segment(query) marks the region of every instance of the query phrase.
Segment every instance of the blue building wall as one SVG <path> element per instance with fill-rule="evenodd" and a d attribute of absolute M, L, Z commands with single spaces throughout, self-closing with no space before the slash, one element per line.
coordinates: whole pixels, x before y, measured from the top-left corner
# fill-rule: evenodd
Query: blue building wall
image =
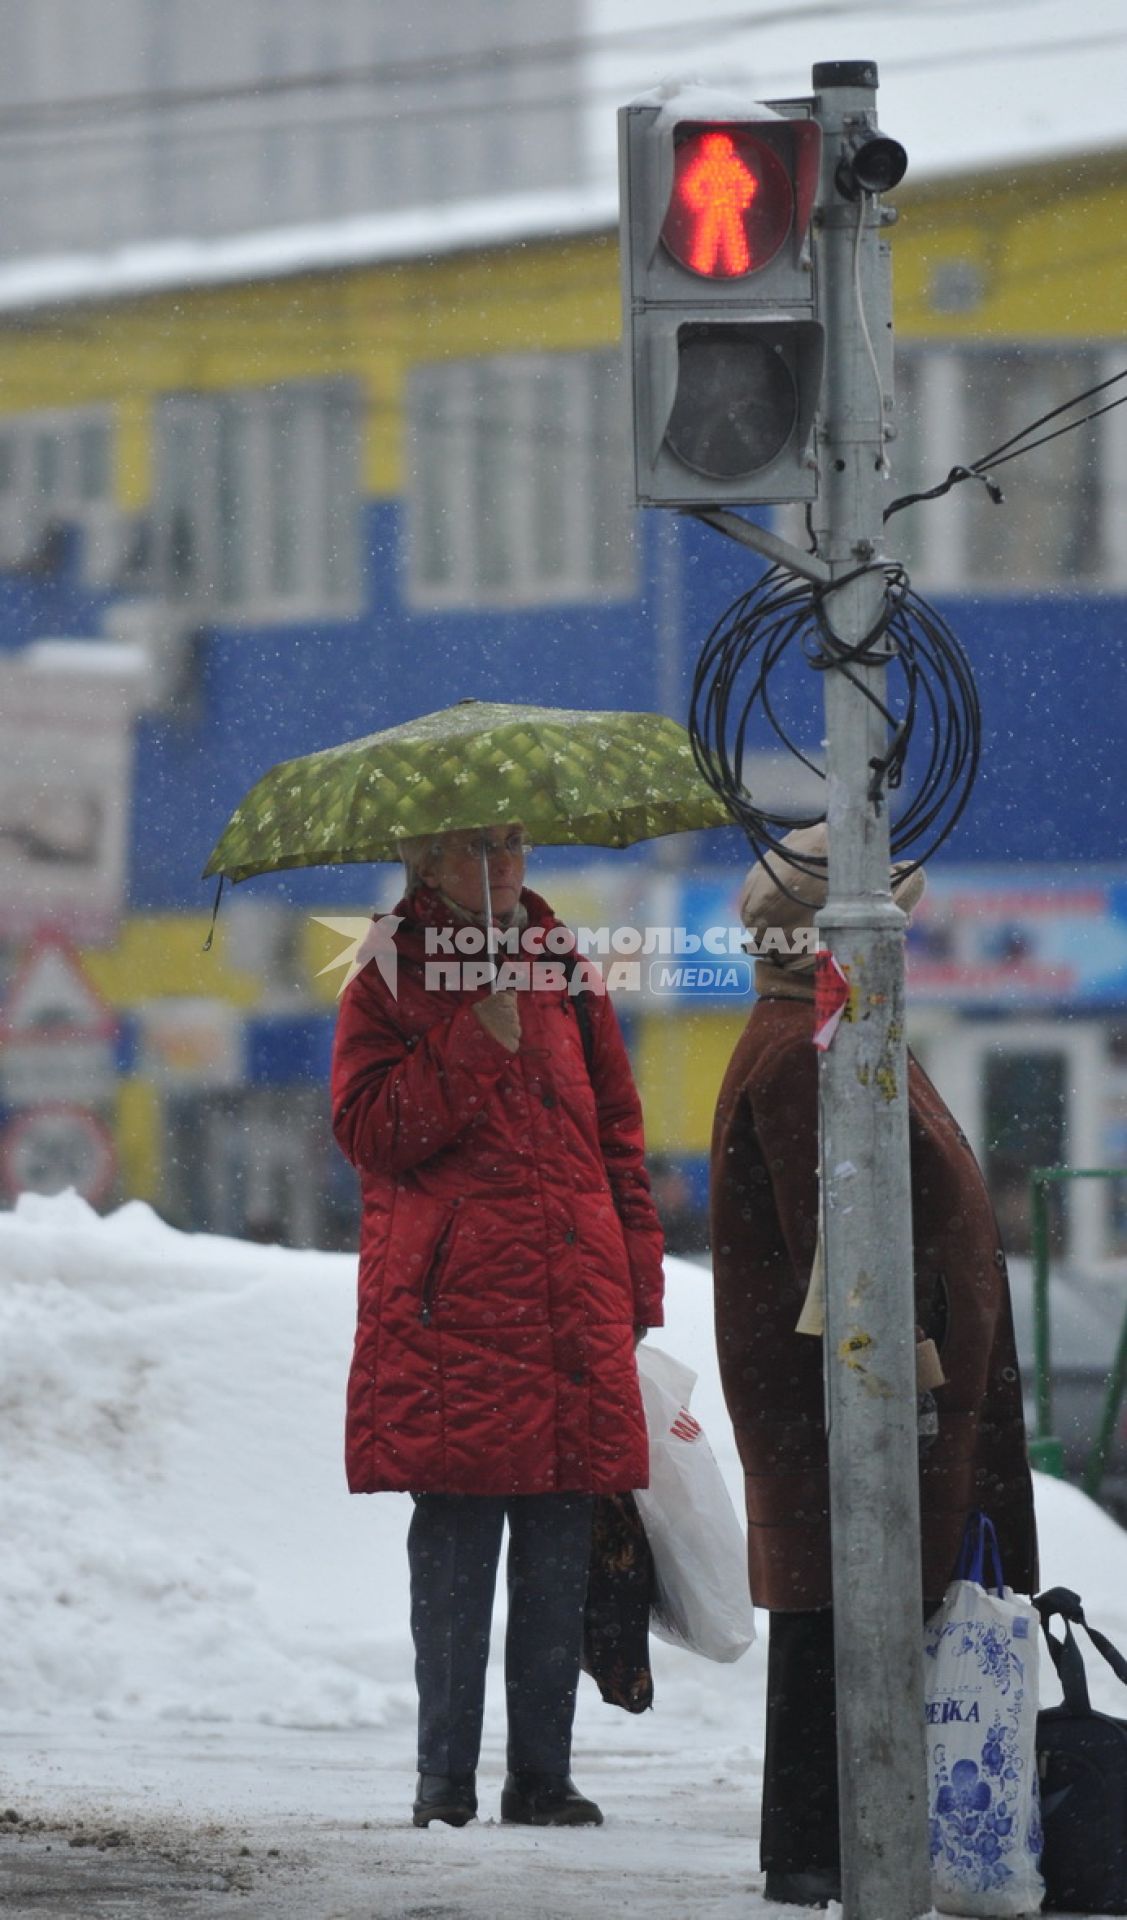
<path fill-rule="evenodd" d="M 200 870 L 232 808 L 273 762 L 394 724 L 466 696 L 575 706 L 666 707 L 687 716 L 693 667 L 712 624 L 759 570 L 756 559 L 691 521 L 674 521 L 677 565 L 657 568 L 658 515 L 641 515 L 641 591 L 632 601 L 509 612 L 418 613 L 402 599 L 400 507 L 382 502 L 367 507 L 368 609 L 356 622 L 210 630 L 201 636 L 186 698 L 173 714 L 145 714 L 137 723 L 130 901 L 132 911 L 202 910 L 212 896 Z M 984 710 L 982 765 L 969 808 L 940 857 L 967 862 L 1113 862 L 1124 858 L 1118 783 L 1127 753 L 1127 702 L 1120 687 L 1127 651 L 1127 601 L 1107 593 L 947 598 L 937 603 L 969 654 Z M 109 596 L 81 589 L 71 543 L 55 573 L 0 576 L 0 644 L 7 651 L 47 635 L 97 636 Z M 320 869 L 245 883 L 261 895 L 276 894 L 295 903 L 353 901 L 364 886 L 351 871 Z M 821 733 L 820 683 L 795 657 L 789 682 L 802 740 L 814 744 Z M 743 839 L 734 831 L 708 837 L 709 858 L 742 859 Z M 674 659 L 660 659 L 662 633 L 674 635 Z"/>

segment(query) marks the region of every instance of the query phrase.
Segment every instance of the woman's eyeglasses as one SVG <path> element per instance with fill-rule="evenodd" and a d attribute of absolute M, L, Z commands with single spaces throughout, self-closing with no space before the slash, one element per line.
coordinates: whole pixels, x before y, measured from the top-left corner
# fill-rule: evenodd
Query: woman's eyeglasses
<path fill-rule="evenodd" d="M 505 858 L 527 858 L 533 850 L 533 844 L 520 831 L 514 831 L 500 840 L 487 836 L 471 836 L 464 841 L 458 842 L 453 850 L 458 858 L 480 860 L 483 856 L 489 861 Z"/>

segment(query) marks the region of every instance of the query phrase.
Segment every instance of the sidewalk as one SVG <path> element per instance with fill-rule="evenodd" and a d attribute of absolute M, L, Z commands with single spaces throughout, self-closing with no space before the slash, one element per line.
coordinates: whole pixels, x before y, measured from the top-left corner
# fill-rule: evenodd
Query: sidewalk
<path fill-rule="evenodd" d="M 782 1913 L 757 1899 L 756 1828 L 761 1760 L 750 1743 L 761 1721 L 762 1660 L 753 1654 L 737 1669 L 713 1669 L 721 1685 L 673 1686 L 676 1705 L 634 1721 L 603 1705 L 586 1680 L 576 1739 L 575 1776 L 605 1809 L 603 1828 L 550 1832 L 503 1827 L 496 1822 L 503 1767 L 502 1732 L 491 1715 L 480 1775 L 482 1818 L 464 1830 L 411 1828 L 414 1728 L 407 1716 L 382 1729 L 307 1732 L 251 1726 L 81 1726 L 0 1736 L 0 1908 L 33 1920 L 189 1920 L 234 1912 L 246 1920 L 594 1920 L 635 1914 L 648 1920 L 745 1920 L 754 1913 Z M 732 1740 L 743 1721 L 748 1744 Z"/>

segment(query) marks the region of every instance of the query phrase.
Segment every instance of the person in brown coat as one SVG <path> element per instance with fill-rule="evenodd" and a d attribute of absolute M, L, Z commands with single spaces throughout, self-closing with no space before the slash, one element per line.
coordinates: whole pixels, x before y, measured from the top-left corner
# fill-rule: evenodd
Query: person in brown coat
<path fill-rule="evenodd" d="M 795 950 L 794 929 L 809 928 L 826 892 L 825 878 L 779 863 L 791 900 L 766 862 L 750 869 L 740 913 L 762 952 L 768 927 L 787 933 L 787 950 L 756 960 L 757 1000 L 722 1082 L 715 1118 L 711 1163 L 711 1214 L 717 1341 L 721 1376 L 745 1477 L 750 1585 L 755 1604 L 770 1611 L 767 1720 L 760 1852 L 770 1898 L 817 1906 L 840 1896 L 828 1466 L 821 1339 L 795 1329 L 806 1304 L 817 1242 L 818 1056 L 813 1044 L 814 954 Z M 944 1381 L 933 1391 L 939 1431 L 920 1456 L 922 1571 L 926 1611 L 938 1605 L 949 1582 L 968 1514 L 982 1508 L 995 1524 L 1008 1585 L 1031 1594 L 1037 1579 L 1035 1522 L 1005 1260 L 985 1183 L 964 1135 L 920 1065 L 909 1055 L 908 1098 L 918 1339 L 935 1342 Z M 893 895 L 908 912 L 923 892 L 923 875 L 894 870 Z M 783 844 L 825 858 L 825 825 L 790 834 Z"/>

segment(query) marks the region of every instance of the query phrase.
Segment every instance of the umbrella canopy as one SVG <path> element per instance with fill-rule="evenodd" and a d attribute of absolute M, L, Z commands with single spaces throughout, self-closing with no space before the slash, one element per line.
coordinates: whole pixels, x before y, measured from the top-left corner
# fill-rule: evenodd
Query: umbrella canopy
<path fill-rule="evenodd" d="M 404 724 L 275 766 L 256 783 L 232 815 L 203 872 L 237 881 L 269 871 L 310 866 L 395 860 L 401 839 L 520 821 L 536 843 L 618 846 L 679 831 L 731 824 L 730 812 L 697 772 L 686 730 L 662 714 L 531 707 L 469 700 Z"/>

